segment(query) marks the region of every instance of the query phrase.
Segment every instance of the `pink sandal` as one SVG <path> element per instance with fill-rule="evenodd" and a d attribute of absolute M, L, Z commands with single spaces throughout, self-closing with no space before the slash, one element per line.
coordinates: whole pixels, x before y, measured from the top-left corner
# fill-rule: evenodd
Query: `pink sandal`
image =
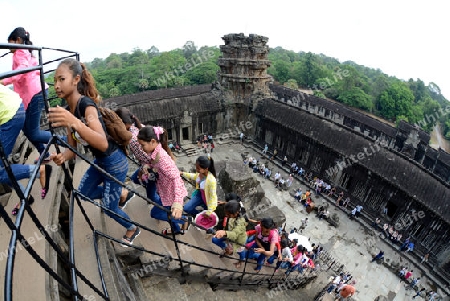
<path fill-rule="evenodd" d="M 20 203 L 17 203 L 11 213 L 12 213 L 13 216 L 16 216 L 18 213 L 18 211 L 20 207 Z"/>
<path fill-rule="evenodd" d="M 41 199 L 43 199 L 45 198 L 47 193 L 48 193 L 49 187 L 49 183 L 52 171 L 52 169 L 53 169 L 51 165 L 45 165 L 45 187 L 41 189 Z"/>

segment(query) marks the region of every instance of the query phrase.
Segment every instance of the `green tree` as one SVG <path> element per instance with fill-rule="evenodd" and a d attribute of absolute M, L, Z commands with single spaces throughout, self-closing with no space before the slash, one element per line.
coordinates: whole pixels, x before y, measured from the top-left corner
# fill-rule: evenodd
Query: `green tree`
<path fill-rule="evenodd" d="M 195 67 L 187 71 L 185 76 L 189 81 L 192 84 L 201 85 L 199 84 L 213 83 L 216 79 L 217 81 L 217 72 L 220 68 L 215 63 L 208 61 L 203 63 L 202 63 Z"/>
<path fill-rule="evenodd" d="M 370 95 L 366 94 L 361 88 L 357 87 L 352 87 L 350 90 L 342 91 L 338 97 L 338 100 L 348 105 L 366 110 L 370 111 L 372 108 L 372 103 Z"/>
<path fill-rule="evenodd" d="M 154 57 L 159 55 L 160 53 L 159 54 L 159 49 L 157 47 L 153 46 L 151 46 L 151 48 L 146 51 L 148 58 L 150 59 Z"/>
<path fill-rule="evenodd" d="M 162 53 L 162 54 L 153 58 L 150 62 L 150 68 L 152 75 L 152 81 L 151 85 L 161 88 L 173 87 L 175 84 L 175 78 L 181 76 L 185 71 L 186 60 L 182 54 L 179 50 L 173 50 L 171 51 Z"/>
<path fill-rule="evenodd" d="M 380 95 L 380 106 L 381 112 L 383 116 L 389 119 L 394 119 L 398 116 L 402 115 L 406 116 L 410 116 L 413 102 L 414 100 L 414 96 L 408 86 L 403 82 L 398 81 L 394 83 Z"/>
<path fill-rule="evenodd" d="M 183 48 L 183 52 L 184 56 L 186 59 L 190 59 L 193 55 L 197 53 L 197 47 L 196 47 L 194 42 L 192 41 L 188 41 L 184 44 Z"/>
<path fill-rule="evenodd" d="M 275 72 L 274 76 L 276 80 L 282 83 L 286 82 L 289 78 L 289 75 L 290 65 L 288 62 L 279 60 L 281 61 L 276 61 L 274 64 Z"/>

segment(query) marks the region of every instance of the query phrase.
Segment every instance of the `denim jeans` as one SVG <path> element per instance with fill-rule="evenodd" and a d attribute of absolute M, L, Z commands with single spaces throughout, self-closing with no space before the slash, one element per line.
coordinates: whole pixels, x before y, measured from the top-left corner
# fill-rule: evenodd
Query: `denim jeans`
<path fill-rule="evenodd" d="M 248 257 L 248 259 L 256 259 L 257 261 L 257 267 L 254 269 L 257 270 L 261 270 L 262 267 L 264 263 L 266 256 L 263 254 L 254 252 L 254 248 L 258 247 L 257 246 L 256 241 L 249 250 L 245 250 L 239 253 L 240 259 L 241 261 L 245 261 L 245 258 Z"/>
<path fill-rule="evenodd" d="M 147 181 L 149 182 L 145 182 L 143 185 L 146 189 L 146 193 L 148 198 L 157 203 L 161 203 L 160 197 L 158 193 L 157 194 L 156 183 L 155 181 Z M 138 178 L 138 176 L 140 169 L 137 169 L 133 174 L 131 177 L 131 180 L 136 184 L 141 184 Z"/>
<path fill-rule="evenodd" d="M 278 251 L 275 251 L 273 255 L 269 257 L 267 261 L 269 264 L 273 264 L 274 262 L 278 257 Z"/>
<path fill-rule="evenodd" d="M 286 261 L 278 261 L 276 265 L 276 269 L 280 268 L 284 269 L 288 269 L 290 266 L 290 262 Z"/>
<path fill-rule="evenodd" d="M 213 237 L 212 239 L 212 243 L 213 243 L 223 249 L 225 249 L 227 245 L 226 243 L 226 239 L 225 237 L 219 238 Z"/>
<path fill-rule="evenodd" d="M 23 126 L 25 119 L 25 111 L 22 103 L 21 104 L 14 117 L 5 123 L 0 126 L 0 140 L 2 144 L 6 157 L 10 155 L 12 151 L 17 138 Z M 17 181 L 22 179 L 29 178 L 31 174 L 36 166 L 34 165 L 15 164 L 11 164 L 11 168 L 14 175 Z M 0 182 L 5 184 L 12 185 L 12 184 L 5 169 L 2 161 L 0 159 Z M 19 183 L 20 188 L 24 191 L 24 187 Z"/>
<path fill-rule="evenodd" d="M 289 268 L 286 272 L 286 274 L 289 274 L 291 272 L 295 272 L 293 271 L 298 270 L 299 273 L 303 273 L 303 268 L 301 264 L 297 264 Z"/>
<path fill-rule="evenodd" d="M 129 219 L 129 216 L 122 210 L 118 207 L 122 188 L 123 187 L 92 166 L 91 165 L 83 176 L 78 189 L 83 195 L 93 200 L 96 199 L 102 199 L 101 204 L 120 216 L 114 215 L 106 211 L 106 214 L 128 230 L 132 230 L 135 229 L 135 225 L 121 218 L 121 217 Z M 106 157 L 99 157 L 94 160 L 94 163 L 121 182 L 125 181 L 128 168 L 128 162 L 125 155 L 121 150 L 118 149 Z"/>
<path fill-rule="evenodd" d="M 23 127 L 23 131 L 25 135 L 28 139 L 36 148 L 40 154 L 45 150 L 44 144 L 48 143 L 52 135 L 49 131 L 40 130 L 40 126 L 41 112 L 45 106 L 44 101 L 43 94 L 40 92 L 33 96 L 27 108 L 25 122 Z M 46 95 L 48 96 L 48 90 L 45 90 Z"/>
<path fill-rule="evenodd" d="M 200 212 L 201 211 L 196 210 L 196 207 L 199 206 L 206 210 L 208 208 L 207 207 L 202 198 L 200 190 L 196 190 L 192 195 L 190 200 L 184 205 L 184 211 L 189 214 L 194 215 L 194 216 Z"/>
<path fill-rule="evenodd" d="M 146 189 L 147 197 L 159 205 L 170 211 L 172 206 L 163 206 L 160 196 L 157 192 L 156 185 L 156 181 L 149 181 L 144 184 Z M 168 216 L 168 212 L 165 211 L 155 206 L 150 210 L 150 216 L 155 219 L 169 222 Z M 184 224 L 184 221 L 180 219 L 178 220 L 172 220 L 170 221 L 176 234 L 181 231 L 180 224 Z M 134 172 L 131 178 L 134 183 L 140 184 L 138 177 L 139 169 Z"/>

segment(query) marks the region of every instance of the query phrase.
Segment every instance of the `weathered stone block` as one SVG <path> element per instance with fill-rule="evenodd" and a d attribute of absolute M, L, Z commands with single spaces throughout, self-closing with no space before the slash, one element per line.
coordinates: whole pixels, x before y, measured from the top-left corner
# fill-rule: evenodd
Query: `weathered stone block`
<path fill-rule="evenodd" d="M 243 199 L 249 196 L 254 193 L 256 188 L 259 183 L 252 175 L 249 168 L 241 162 L 226 162 L 225 167 L 219 174 L 218 178 L 225 194 L 227 193 L 234 192 L 239 195 Z"/>
<path fill-rule="evenodd" d="M 286 221 L 286 217 L 284 213 L 277 207 L 273 205 L 271 201 L 266 196 L 261 198 L 251 198 L 244 201 L 244 204 L 247 210 L 249 217 L 254 219 L 259 220 L 266 217 L 271 217 L 275 222 L 278 226 L 282 226 Z"/>

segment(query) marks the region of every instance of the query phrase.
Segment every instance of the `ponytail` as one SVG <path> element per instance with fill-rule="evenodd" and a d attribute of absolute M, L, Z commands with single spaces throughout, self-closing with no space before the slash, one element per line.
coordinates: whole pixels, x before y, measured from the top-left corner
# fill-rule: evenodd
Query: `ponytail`
<path fill-rule="evenodd" d="M 22 27 L 17 27 L 12 31 L 8 37 L 8 41 L 17 41 L 19 37 L 21 39 L 24 45 L 33 45 L 33 44 L 30 39 L 30 35 L 28 31 L 27 31 Z M 29 52 L 32 53 L 32 49 L 29 49 Z"/>
<path fill-rule="evenodd" d="M 84 64 L 72 58 L 68 58 L 64 60 L 58 65 L 66 65 L 71 72 L 74 78 L 78 75 L 80 76 L 80 81 L 78 82 L 77 89 L 79 93 L 88 97 L 92 99 L 97 104 L 101 101 L 100 96 L 97 89 L 95 85 L 95 81 L 92 75 L 86 68 Z"/>
<path fill-rule="evenodd" d="M 209 172 L 212 173 L 213 176 L 216 177 L 216 171 L 214 165 L 214 160 L 210 157 L 203 156 L 199 156 L 196 161 L 196 163 L 198 163 L 200 167 L 204 169 L 208 169 Z"/>
<path fill-rule="evenodd" d="M 153 139 L 160 143 L 163 149 L 168 153 L 171 158 L 175 161 L 175 158 L 168 145 L 168 135 L 167 130 L 161 127 L 146 126 L 141 128 L 137 137 L 140 140 L 144 141 L 149 142 Z"/>
<path fill-rule="evenodd" d="M 80 63 L 82 70 L 81 79 L 79 83 L 77 88 L 80 94 L 87 96 L 92 99 L 94 100 L 94 102 L 98 104 L 101 100 L 97 89 L 95 85 L 95 80 L 92 75 L 86 68 L 85 64 L 81 63 Z"/>
<path fill-rule="evenodd" d="M 139 129 L 143 128 L 144 127 L 138 118 L 130 112 L 127 108 L 121 107 L 116 110 L 115 111 L 116 114 L 121 118 L 125 125 L 126 124 L 130 124 L 130 125 L 134 123 L 135 126 Z"/>

